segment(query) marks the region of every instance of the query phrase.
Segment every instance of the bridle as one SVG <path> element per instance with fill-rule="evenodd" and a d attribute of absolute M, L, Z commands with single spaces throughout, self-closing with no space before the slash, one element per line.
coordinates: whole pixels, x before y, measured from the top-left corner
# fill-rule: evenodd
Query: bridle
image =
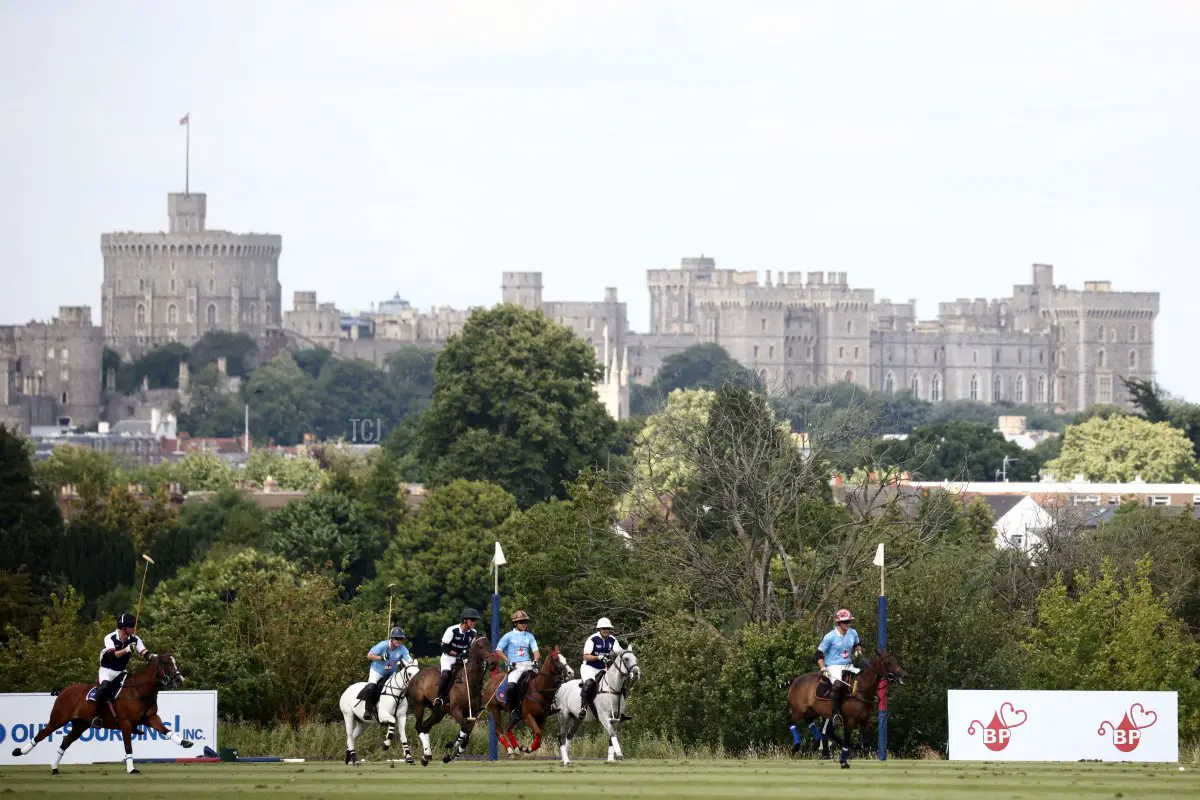
<path fill-rule="evenodd" d="M 611 665 L 610 669 L 614 670 L 617 674 L 622 676 L 627 679 L 622 682 L 622 686 L 619 692 L 610 686 L 609 689 L 610 693 L 619 694 L 625 694 L 630 686 L 637 681 L 640 676 L 634 674 L 634 667 L 626 667 L 625 664 L 627 656 L 633 656 L 632 652 L 626 651 L 618 655 Z M 605 687 L 609 682 L 607 678 L 607 669 L 601 683 L 600 692 L 604 691 Z"/>

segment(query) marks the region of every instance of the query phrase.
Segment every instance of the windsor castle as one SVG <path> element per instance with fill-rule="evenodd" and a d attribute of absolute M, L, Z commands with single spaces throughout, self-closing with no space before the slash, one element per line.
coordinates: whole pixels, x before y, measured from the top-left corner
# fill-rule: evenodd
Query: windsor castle
<path fill-rule="evenodd" d="M 684 258 L 677 268 L 646 270 L 651 313 L 647 332 L 633 332 L 616 287 L 596 301 L 546 301 L 540 272 L 503 272 L 499 300 L 538 310 L 572 330 L 595 349 L 605 375 L 597 390 L 614 416 L 627 416 L 629 383 L 651 383 L 664 358 L 699 343 L 718 343 L 737 361 L 756 370 L 774 391 L 846 381 L 879 392 L 909 391 L 931 403 L 968 400 L 1036 405 L 1072 413 L 1095 403 L 1128 403 L 1121 378 L 1154 378 L 1154 325 L 1159 309 L 1158 292 L 1115 291 L 1109 281 L 1089 281 L 1080 289 L 1055 284 L 1052 265 L 1034 264 L 1029 283 L 1014 285 L 1010 298 L 943 301 L 934 320 L 918 320 L 915 301 L 876 300 L 873 289 L 850 287 L 846 272 L 766 272 L 761 283 L 757 272 L 717 268 L 714 258 Z M 103 266 L 100 325 L 94 325 L 88 306 L 63 307 L 54 320 L 0 327 L 0 421 L 21 426 L 95 424 L 103 408 L 101 364 L 105 346 L 129 360 L 167 342 L 193 343 L 208 331 L 245 332 L 261 343 L 283 340 L 289 347 L 323 347 L 345 357 L 382 362 L 387 353 L 410 344 L 438 347 L 461 328 L 475 309 L 416 309 L 398 295 L 364 311 L 347 312 L 308 291 L 296 291 L 291 311 L 283 311 L 279 275 L 281 236 L 209 229 L 204 193 L 171 193 L 167 199 L 167 232 L 102 234 L 100 244 Z"/>

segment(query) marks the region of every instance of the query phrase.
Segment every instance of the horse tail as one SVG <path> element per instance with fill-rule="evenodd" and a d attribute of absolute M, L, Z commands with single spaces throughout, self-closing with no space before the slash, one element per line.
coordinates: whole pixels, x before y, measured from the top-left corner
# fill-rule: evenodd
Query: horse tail
<path fill-rule="evenodd" d="M 782 681 L 778 684 L 778 688 L 783 689 L 788 689 L 799 677 L 793 677 Z"/>

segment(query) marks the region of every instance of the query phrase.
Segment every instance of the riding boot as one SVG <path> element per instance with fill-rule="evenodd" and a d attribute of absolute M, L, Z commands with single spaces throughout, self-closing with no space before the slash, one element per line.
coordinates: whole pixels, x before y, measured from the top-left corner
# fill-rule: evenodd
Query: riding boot
<path fill-rule="evenodd" d="M 509 712 L 516 715 L 520 714 L 522 698 L 522 687 L 524 674 L 523 674 L 515 681 L 510 681 L 510 686 L 507 694 L 508 708 Z"/>
<path fill-rule="evenodd" d="M 845 688 L 842 684 L 838 683 L 834 685 L 831 697 L 831 701 L 833 712 L 832 723 L 834 727 L 844 726 L 844 721 L 842 715 L 842 705 L 844 689 Z"/>
<path fill-rule="evenodd" d="M 92 726 L 98 728 L 103 727 L 103 722 L 101 718 L 101 710 L 107 705 L 115 718 L 115 709 L 110 702 L 109 697 L 112 693 L 113 681 L 105 681 L 99 685 L 95 697 L 93 707 L 93 716 L 91 722 Z"/>
<path fill-rule="evenodd" d="M 451 686 L 452 671 L 448 670 L 443 670 L 440 675 L 438 691 L 438 697 L 434 700 L 434 705 L 448 705 Z"/>
<path fill-rule="evenodd" d="M 585 712 L 590 709 L 593 714 L 598 718 L 598 715 L 593 704 L 598 686 L 595 679 L 587 679 L 581 685 L 581 710 Z"/>

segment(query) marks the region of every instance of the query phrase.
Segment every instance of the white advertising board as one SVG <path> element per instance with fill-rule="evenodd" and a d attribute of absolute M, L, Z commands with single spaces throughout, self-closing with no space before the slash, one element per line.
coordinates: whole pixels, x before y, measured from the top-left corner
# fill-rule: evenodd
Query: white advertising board
<path fill-rule="evenodd" d="M 185 749 L 147 727 L 142 735 L 133 737 L 133 753 L 135 758 L 181 758 L 201 756 L 205 745 L 217 751 L 217 691 L 164 691 L 158 695 L 158 713 L 167 729 L 197 743 L 193 748 Z M 25 756 L 13 757 L 12 750 L 29 742 L 47 724 L 55 697 L 44 693 L 0 693 L 0 765 L 50 764 L 52 755 L 70 730 L 70 724 L 52 734 Z M 62 764 L 80 764 L 123 761 L 124 749 L 120 730 L 95 730 L 89 728 L 66 752 Z"/>
<path fill-rule="evenodd" d="M 1177 693 L 1160 691 L 1136 692 L 1066 691 L 978 691 L 954 690 L 948 691 L 949 755 L 950 760 L 997 761 L 1072 761 L 1083 760 L 1157 762 L 1178 762 L 1178 720 Z"/>

